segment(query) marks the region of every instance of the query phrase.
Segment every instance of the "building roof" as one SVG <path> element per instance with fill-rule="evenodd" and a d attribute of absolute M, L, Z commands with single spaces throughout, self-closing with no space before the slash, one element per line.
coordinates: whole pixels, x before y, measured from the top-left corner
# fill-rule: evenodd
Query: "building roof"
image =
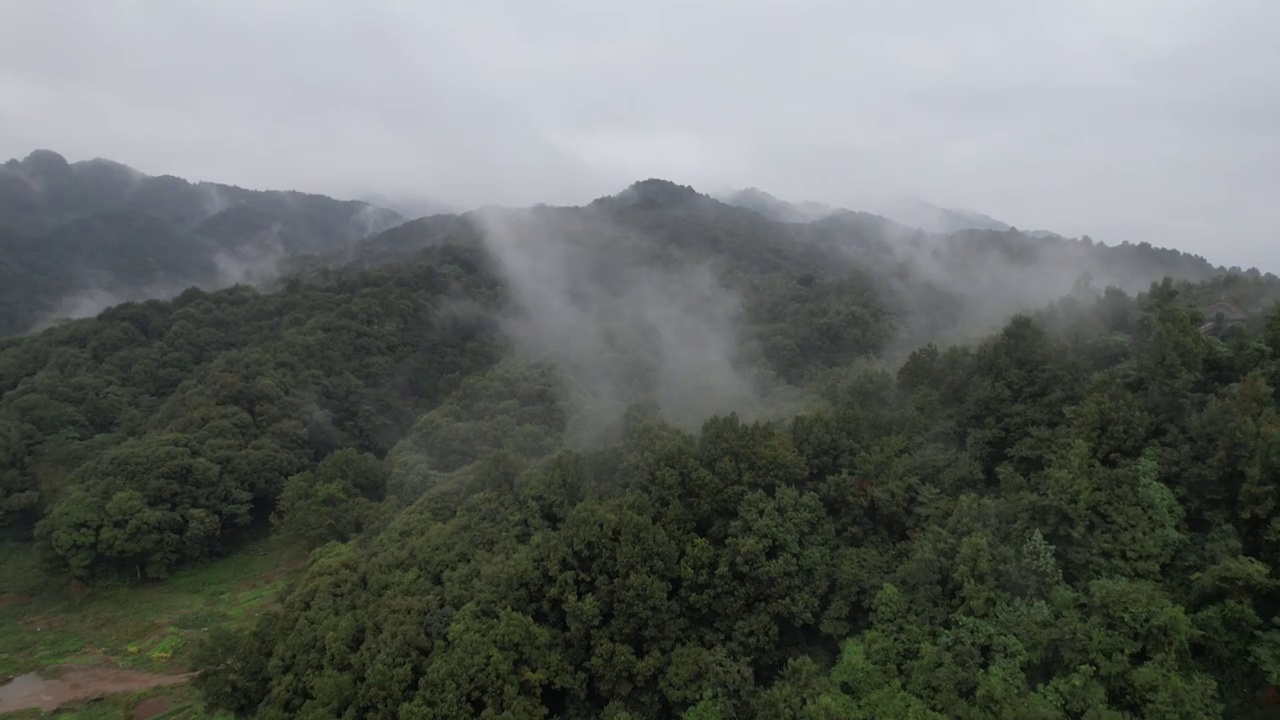
<path fill-rule="evenodd" d="M 1224 320 L 1231 321 L 1241 321 L 1247 318 L 1247 313 L 1242 310 L 1233 304 L 1225 300 L 1220 300 L 1205 308 L 1202 311 L 1206 319 L 1211 321 L 1216 319 L 1218 315 L 1222 315 Z"/>

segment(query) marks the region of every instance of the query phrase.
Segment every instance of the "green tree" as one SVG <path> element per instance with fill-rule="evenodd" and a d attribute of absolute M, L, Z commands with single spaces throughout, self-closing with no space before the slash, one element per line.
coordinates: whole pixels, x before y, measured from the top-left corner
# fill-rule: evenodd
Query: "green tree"
<path fill-rule="evenodd" d="M 289 477 L 279 498 L 273 522 L 285 536 L 312 548 L 331 541 L 344 541 L 353 537 L 374 522 L 380 511 L 380 502 L 385 497 L 388 473 L 382 461 L 370 454 L 360 454 L 352 449 L 343 449 L 329 456 L 313 470 Z"/>

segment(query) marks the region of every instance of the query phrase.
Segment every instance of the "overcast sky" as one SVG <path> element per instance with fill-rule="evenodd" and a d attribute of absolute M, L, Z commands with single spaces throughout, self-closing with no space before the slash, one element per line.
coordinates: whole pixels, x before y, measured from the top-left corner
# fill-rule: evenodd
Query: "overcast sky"
<path fill-rule="evenodd" d="M 849 206 L 884 195 L 911 195 L 940 205 L 975 208 L 1026 229 L 1045 228 L 1111 242 L 1146 240 L 1195 252 L 1221 263 L 1280 269 L 1280 8 L 1278 0 L 831 0 L 517 0 L 209 1 L 0 0 L 0 156 L 22 156 L 35 147 L 55 149 L 74 161 L 102 155 L 145 171 L 266 188 L 293 188 L 333 193 L 409 193 L 456 203 L 581 203 L 645 177 L 664 177 L 710 191 L 754 184 L 789 200 L 811 199 Z"/>

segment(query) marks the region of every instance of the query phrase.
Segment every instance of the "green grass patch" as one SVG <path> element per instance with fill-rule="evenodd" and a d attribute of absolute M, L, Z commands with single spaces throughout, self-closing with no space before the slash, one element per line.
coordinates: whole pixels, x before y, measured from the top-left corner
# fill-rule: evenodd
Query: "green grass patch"
<path fill-rule="evenodd" d="M 173 619 L 173 625 L 179 630 L 196 630 L 201 631 L 224 624 L 230 620 L 232 616 L 225 611 L 219 610 L 202 608 L 194 611 L 180 614 Z"/>
<path fill-rule="evenodd" d="M 69 582 L 45 578 L 30 544 L 0 543 L 0 608 L 0 679 L 61 664 L 105 662 L 144 671 L 170 673 L 182 671 L 194 641 L 214 627 L 249 621 L 269 605 L 288 579 L 302 568 L 305 556 L 268 538 L 248 545 L 236 554 L 176 572 L 169 580 L 140 586 L 120 584 L 75 590 Z"/>
<path fill-rule="evenodd" d="M 30 543 L 4 542 L 0 544 L 0 596 L 31 596 L 39 594 L 45 590 L 49 581 L 41 568 L 39 559 Z"/>
<path fill-rule="evenodd" d="M 239 620 L 250 620 L 260 612 L 284 587 L 285 581 L 270 582 L 257 587 L 244 589 L 228 600 L 226 611 L 232 618 Z"/>
<path fill-rule="evenodd" d="M 180 653 L 187 643 L 187 639 L 181 635 L 169 635 L 155 645 L 148 655 L 153 661 L 164 663 L 172 659 L 176 654 Z"/>

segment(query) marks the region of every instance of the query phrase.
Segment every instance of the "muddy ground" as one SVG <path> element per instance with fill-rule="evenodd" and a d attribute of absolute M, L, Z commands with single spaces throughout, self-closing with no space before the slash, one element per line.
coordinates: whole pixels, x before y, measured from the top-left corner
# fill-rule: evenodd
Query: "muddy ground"
<path fill-rule="evenodd" d="M 0 686 L 0 714 L 31 708 L 52 711 L 68 703 L 92 699 L 119 692 L 133 692 L 185 682 L 190 675 L 167 675 L 151 674 L 107 666 L 61 666 L 39 673 L 30 673 L 19 676 Z"/>

